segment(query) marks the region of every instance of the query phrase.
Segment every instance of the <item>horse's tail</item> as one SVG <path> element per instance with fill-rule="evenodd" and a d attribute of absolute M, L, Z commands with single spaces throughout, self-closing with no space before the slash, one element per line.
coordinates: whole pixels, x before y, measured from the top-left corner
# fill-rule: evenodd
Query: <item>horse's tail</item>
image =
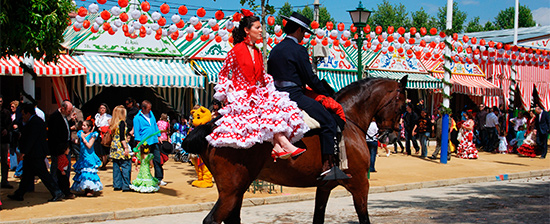
<path fill-rule="evenodd" d="M 182 143 L 182 147 L 186 152 L 194 154 L 198 154 L 207 148 L 209 143 L 206 139 L 207 135 L 211 134 L 214 128 L 214 123 L 222 116 L 219 116 L 206 124 L 195 127 L 187 136 Z"/>

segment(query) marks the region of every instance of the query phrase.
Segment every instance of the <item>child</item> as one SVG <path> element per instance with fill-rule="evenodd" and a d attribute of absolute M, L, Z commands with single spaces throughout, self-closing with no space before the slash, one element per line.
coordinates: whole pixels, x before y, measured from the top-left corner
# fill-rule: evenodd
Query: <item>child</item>
<path fill-rule="evenodd" d="M 182 144 L 183 140 L 185 137 L 180 131 L 180 125 L 179 123 L 175 123 L 173 129 L 174 127 L 175 132 L 171 135 L 170 140 L 174 147 L 177 151 L 181 151 L 181 142 Z"/>
<path fill-rule="evenodd" d="M 518 149 L 518 154 L 521 156 L 525 156 L 532 157 L 532 158 L 536 157 L 536 153 L 535 151 L 537 146 L 536 143 L 536 130 L 537 129 L 533 130 L 529 133 L 523 142 L 523 143 Z"/>
<path fill-rule="evenodd" d="M 93 123 L 89 120 L 83 121 L 82 129 L 77 134 L 80 144 L 80 156 L 78 160 L 74 165 L 75 172 L 74 181 L 71 190 L 78 192 L 84 192 L 86 196 L 90 197 L 104 188 L 97 173 L 99 167 L 103 164 L 99 158 L 95 153 L 94 148 L 94 143 L 98 136 L 98 132 L 92 131 Z"/>
<path fill-rule="evenodd" d="M 502 154 L 506 154 L 508 150 L 507 148 L 507 144 L 506 135 L 504 131 L 501 131 L 499 137 L 499 152 Z"/>
<path fill-rule="evenodd" d="M 71 149 L 67 148 L 64 153 L 58 156 L 58 165 L 57 169 L 62 173 L 58 176 L 59 180 L 58 183 L 60 183 L 59 188 L 64 192 L 70 192 L 70 187 L 69 176 L 67 175 L 69 163 L 67 156 L 68 156 L 70 150 Z M 68 198 L 74 198 L 74 194 Z"/>
<path fill-rule="evenodd" d="M 140 146 L 140 150 L 137 155 L 136 166 L 136 172 L 138 169 L 138 160 L 141 164 L 141 167 L 139 168 L 139 172 L 136 179 L 132 183 L 129 187 L 133 190 L 139 192 L 146 193 L 150 193 L 155 192 L 159 190 L 159 183 L 158 179 L 152 176 L 150 170 L 152 164 L 153 154 L 149 154 L 150 150 L 150 146 L 145 142 Z"/>

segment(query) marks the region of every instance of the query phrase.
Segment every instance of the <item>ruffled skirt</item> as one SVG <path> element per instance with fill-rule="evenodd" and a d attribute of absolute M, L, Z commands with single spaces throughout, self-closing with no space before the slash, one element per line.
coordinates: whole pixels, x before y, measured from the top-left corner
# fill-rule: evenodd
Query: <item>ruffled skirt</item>
<path fill-rule="evenodd" d="M 466 131 L 464 135 L 462 140 L 459 144 L 458 148 L 457 149 L 457 155 L 459 158 L 466 159 L 477 159 L 478 157 L 478 151 L 475 146 L 473 142 L 473 132 L 471 131 Z"/>
<path fill-rule="evenodd" d="M 103 186 L 97 173 L 98 172 L 97 167 L 91 167 L 93 168 L 88 168 L 75 169 L 75 175 L 73 179 L 73 185 L 71 186 L 71 190 L 77 192 L 82 192 L 86 190 L 99 191 L 103 190 Z M 76 165 L 75 163 L 75 168 L 76 168 L 78 163 Z"/>
<path fill-rule="evenodd" d="M 139 178 L 139 177 L 134 180 L 133 180 L 131 185 L 129 185 L 130 188 L 136 192 L 147 193 L 155 192 L 159 190 L 158 181 L 155 177 L 147 178 Z"/>
<path fill-rule="evenodd" d="M 259 88 L 252 87 L 247 91 L 243 90 L 231 92 L 227 97 L 230 103 L 218 111 L 222 117 L 216 123 L 217 127 L 210 135 L 206 137 L 210 144 L 216 147 L 249 148 L 256 144 L 265 142 L 272 142 L 274 134 L 280 133 L 287 137 L 289 141 L 293 143 L 300 140 L 309 129 L 303 120 L 301 112 L 296 103 L 290 100 L 288 93 L 265 87 Z"/>
<path fill-rule="evenodd" d="M 522 144 L 517 150 L 520 155 L 531 157 L 533 158 L 536 157 L 536 147 L 528 144 Z"/>

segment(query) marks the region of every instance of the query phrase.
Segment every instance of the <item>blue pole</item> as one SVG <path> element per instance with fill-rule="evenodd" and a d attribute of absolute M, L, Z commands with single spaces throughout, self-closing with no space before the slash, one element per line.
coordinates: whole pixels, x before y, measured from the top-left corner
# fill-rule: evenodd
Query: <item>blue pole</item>
<path fill-rule="evenodd" d="M 449 116 L 448 114 L 444 114 L 442 118 L 442 129 L 441 144 L 440 159 L 440 163 L 445 164 L 447 164 L 448 151 L 449 145 Z"/>

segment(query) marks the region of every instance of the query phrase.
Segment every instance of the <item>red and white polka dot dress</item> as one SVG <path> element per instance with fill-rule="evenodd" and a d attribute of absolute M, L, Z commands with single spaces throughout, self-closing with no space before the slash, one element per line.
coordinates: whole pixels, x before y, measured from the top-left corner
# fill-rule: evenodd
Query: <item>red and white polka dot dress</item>
<path fill-rule="evenodd" d="M 258 143 L 271 142 L 275 133 L 282 133 L 293 143 L 301 139 L 310 128 L 303 121 L 302 114 L 295 102 L 290 100 L 288 93 L 277 91 L 274 86 L 272 76 L 265 73 L 262 57 L 258 49 L 255 49 L 254 63 L 245 43 L 239 43 L 229 52 L 218 78 L 219 82 L 215 87 L 215 98 L 226 104 L 219 112 L 222 117 L 216 122 L 217 126 L 211 134 L 206 137 L 210 144 L 217 147 L 249 148 Z"/>

